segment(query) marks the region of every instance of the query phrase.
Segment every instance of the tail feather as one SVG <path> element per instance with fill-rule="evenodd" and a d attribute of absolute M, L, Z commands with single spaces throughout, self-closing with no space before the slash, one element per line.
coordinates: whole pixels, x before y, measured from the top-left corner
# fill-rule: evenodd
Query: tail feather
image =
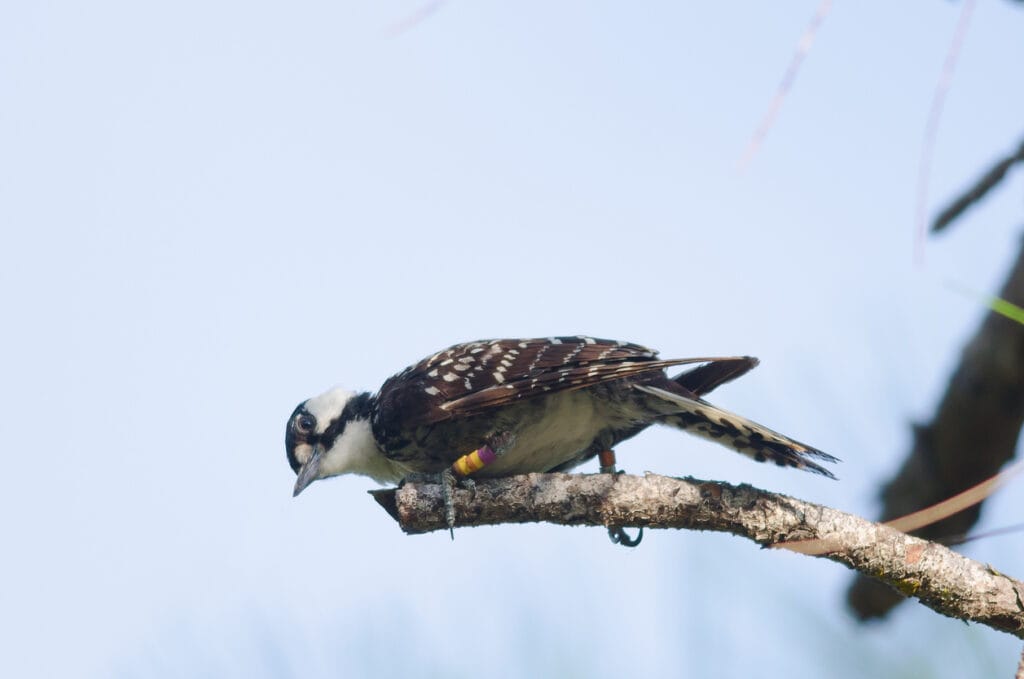
<path fill-rule="evenodd" d="M 716 407 L 702 400 L 688 398 L 655 386 L 635 385 L 636 389 L 652 395 L 673 406 L 674 412 L 666 412 L 661 421 L 730 448 L 759 462 L 770 461 L 780 466 L 788 466 L 820 474 L 834 479 L 832 472 L 808 458 L 814 458 L 831 463 L 839 462 L 838 458 L 778 433 L 746 418 Z"/>
<path fill-rule="evenodd" d="M 744 356 L 744 357 L 720 359 L 709 362 L 670 378 L 674 382 L 698 396 L 703 396 L 718 387 L 743 375 L 758 365 L 759 361 L 755 357 Z"/>

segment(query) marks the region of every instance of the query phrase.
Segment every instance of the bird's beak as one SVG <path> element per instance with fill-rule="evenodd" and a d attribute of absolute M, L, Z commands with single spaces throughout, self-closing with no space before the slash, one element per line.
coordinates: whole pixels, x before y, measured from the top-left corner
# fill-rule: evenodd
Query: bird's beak
<path fill-rule="evenodd" d="M 299 494 L 314 481 L 319 477 L 321 461 L 324 451 L 323 447 L 319 445 L 315 445 L 313 449 L 313 453 L 310 458 L 299 470 L 293 492 L 293 498 Z"/>

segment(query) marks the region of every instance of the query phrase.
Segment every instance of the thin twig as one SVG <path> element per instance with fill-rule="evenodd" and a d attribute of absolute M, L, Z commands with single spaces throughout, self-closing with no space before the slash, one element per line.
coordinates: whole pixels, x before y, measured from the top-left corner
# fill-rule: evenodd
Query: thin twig
<path fill-rule="evenodd" d="M 745 171 L 763 143 L 774 123 L 782 104 L 795 81 L 801 66 L 812 46 L 817 33 L 832 7 L 832 0 L 822 0 L 807 27 L 798 42 L 797 47 L 766 111 L 741 157 L 738 166 L 740 172 Z"/>
<path fill-rule="evenodd" d="M 1012 153 L 996 162 L 979 180 L 941 212 L 936 218 L 931 228 L 932 233 L 941 231 L 962 215 L 970 207 L 985 197 L 989 191 L 1000 183 L 1013 165 L 1019 162 L 1024 162 L 1024 141 L 1022 141 L 1018 148 Z"/>
<path fill-rule="evenodd" d="M 393 38 L 397 37 L 416 27 L 440 9 L 444 0 L 431 0 L 424 3 L 411 14 L 389 26 L 385 33 L 386 37 Z"/>
<path fill-rule="evenodd" d="M 928 189 L 934 146 L 945 100 L 974 9 L 978 0 L 965 0 L 955 29 L 954 36 L 948 49 L 939 81 L 936 86 L 928 115 L 918 168 L 915 240 L 915 262 L 922 265 L 924 258 L 924 244 L 926 229 L 926 217 L 928 197 Z"/>

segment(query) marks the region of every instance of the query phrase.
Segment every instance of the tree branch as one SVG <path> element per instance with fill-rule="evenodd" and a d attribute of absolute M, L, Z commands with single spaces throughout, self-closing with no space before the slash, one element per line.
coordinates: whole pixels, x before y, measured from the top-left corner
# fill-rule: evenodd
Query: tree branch
<path fill-rule="evenodd" d="M 1018 162 L 1024 162 L 1024 142 L 1021 142 L 1017 149 L 997 162 L 967 190 L 947 207 L 936 217 L 931 229 L 933 233 L 943 230 L 964 213 L 973 205 L 981 200 L 1004 179 L 1011 167 Z"/>
<path fill-rule="evenodd" d="M 940 502 L 998 473 L 1001 467 L 1013 457 L 1024 418 L 1024 326 L 993 311 L 987 314 L 978 331 L 965 348 L 931 422 L 915 427 L 913 447 L 900 470 L 884 487 L 882 519 L 886 520 L 905 515 Z M 882 617 L 902 600 L 891 591 L 870 580 L 859 577 L 849 588 L 847 602 L 861 619 Z M 976 505 L 914 533 L 930 540 L 966 535 L 979 517 L 982 505 Z M 1024 251 L 1023 247 L 1000 293 L 1001 299 L 1024 307 Z"/>
<path fill-rule="evenodd" d="M 944 547 L 840 511 L 747 486 L 653 475 L 552 474 L 528 475 L 478 481 L 475 495 L 461 489 L 454 493 L 458 527 L 543 521 L 563 525 L 632 526 L 699 529 L 726 532 L 745 537 L 763 546 L 782 547 L 827 558 L 882 581 L 943 615 L 978 622 L 1024 639 L 1024 584 Z M 408 534 L 447 529 L 439 485 L 408 483 L 400 488 L 370 492 Z"/>

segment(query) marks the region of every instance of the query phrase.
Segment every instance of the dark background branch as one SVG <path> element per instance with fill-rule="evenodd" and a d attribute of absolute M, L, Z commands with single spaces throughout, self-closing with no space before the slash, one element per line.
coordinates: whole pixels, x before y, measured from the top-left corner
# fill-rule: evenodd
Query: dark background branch
<path fill-rule="evenodd" d="M 1004 464 L 1013 457 L 1024 415 L 1024 326 L 994 312 L 989 312 L 975 335 L 967 345 L 931 422 L 914 428 L 914 446 L 897 475 L 884 486 L 882 520 L 896 518 L 939 502 L 995 475 Z M 882 617 L 903 599 L 898 594 L 871 579 L 858 578 L 848 592 L 848 605 L 862 619 Z M 981 505 L 975 506 L 913 533 L 929 539 L 939 539 L 966 534 L 979 518 Z M 1024 253 L 1022 249 L 1000 294 L 1003 299 L 1024 307 Z"/>
<path fill-rule="evenodd" d="M 961 216 L 968 208 L 985 197 L 989 191 L 999 184 L 1005 177 L 1011 167 L 1018 162 L 1024 162 L 1024 140 L 1015 151 L 996 163 L 970 188 L 940 213 L 936 218 L 932 226 L 932 232 L 938 232 L 944 229 Z"/>

